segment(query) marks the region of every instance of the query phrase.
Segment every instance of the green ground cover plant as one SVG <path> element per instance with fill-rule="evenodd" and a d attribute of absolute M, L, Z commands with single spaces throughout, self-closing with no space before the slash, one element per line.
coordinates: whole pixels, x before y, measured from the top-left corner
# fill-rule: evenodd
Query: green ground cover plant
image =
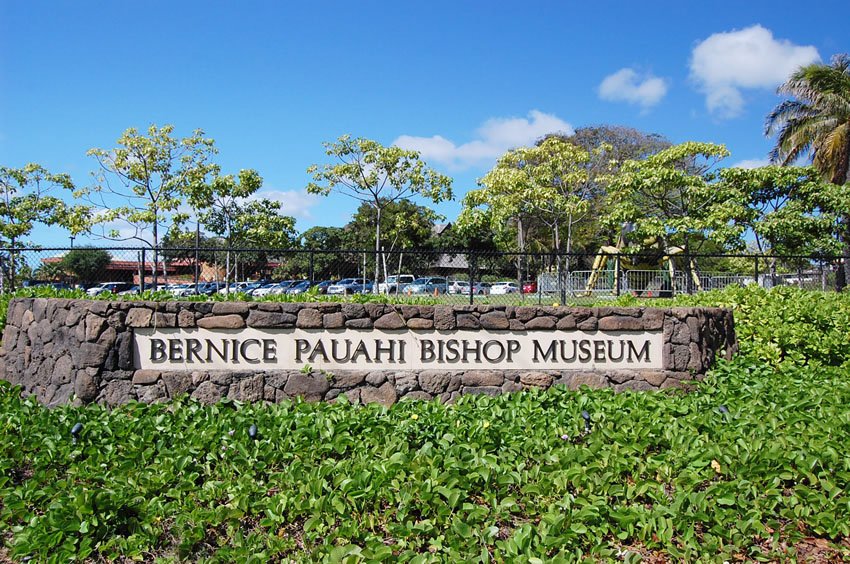
<path fill-rule="evenodd" d="M 526 392 L 498 397 L 465 396 L 451 406 L 432 402 L 403 402 L 391 407 L 299 403 L 204 406 L 185 399 L 170 404 L 44 408 L 4 383 L 0 390 L 0 557 L 44 561 L 138 559 L 233 561 L 571 561 L 578 560 L 772 561 L 812 556 L 836 561 L 850 558 L 850 406 L 850 349 L 847 333 L 850 296 L 781 289 L 734 288 L 650 304 L 733 306 L 742 353 L 730 362 L 721 362 L 693 392 L 614 393 L 609 390 Z"/>

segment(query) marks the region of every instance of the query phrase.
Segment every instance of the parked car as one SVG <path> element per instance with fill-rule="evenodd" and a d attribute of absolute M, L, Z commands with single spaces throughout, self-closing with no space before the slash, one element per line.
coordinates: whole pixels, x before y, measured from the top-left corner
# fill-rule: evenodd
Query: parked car
<path fill-rule="evenodd" d="M 460 280 L 456 280 L 448 284 L 447 292 L 450 294 L 468 294 L 470 290 L 470 283 L 467 281 Z"/>
<path fill-rule="evenodd" d="M 223 284 L 218 282 L 204 282 L 198 284 L 198 293 L 205 295 L 210 296 L 218 292 L 223 286 Z"/>
<path fill-rule="evenodd" d="M 118 293 L 127 290 L 132 287 L 132 284 L 124 282 L 106 282 L 97 285 L 87 290 L 87 294 L 90 296 L 95 296 L 101 293 L 107 292 L 108 293 Z"/>
<path fill-rule="evenodd" d="M 227 284 L 223 284 L 221 288 L 217 291 L 220 294 L 236 293 L 245 292 L 248 288 L 250 284 L 249 282 L 231 282 L 229 285 L 229 290 Z"/>
<path fill-rule="evenodd" d="M 491 284 L 487 282 L 476 282 L 473 286 L 472 293 L 475 295 L 487 295 L 491 293 Z"/>
<path fill-rule="evenodd" d="M 328 286 L 327 294 L 332 295 L 346 294 L 363 293 L 371 293 L 373 284 L 372 280 L 360 278 L 346 278 L 333 285 Z"/>
<path fill-rule="evenodd" d="M 523 282 L 522 287 L 522 293 L 526 294 L 530 294 L 537 293 L 538 289 L 537 281 L 533 280 L 528 280 Z"/>
<path fill-rule="evenodd" d="M 139 285 L 134 285 L 129 288 L 129 289 L 118 292 L 116 293 L 119 295 L 131 295 L 138 294 L 142 291 L 141 290 Z"/>
<path fill-rule="evenodd" d="M 326 294 L 329 287 L 339 282 L 335 280 L 325 280 L 316 284 L 315 286 L 319 294 Z"/>
<path fill-rule="evenodd" d="M 405 291 L 414 294 L 445 294 L 448 290 L 448 282 L 445 278 L 439 277 L 424 277 L 416 280 L 407 287 Z"/>
<path fill-rule="evenodd" d="M 512 281 L 502 281 L 493 284 L 490 289 L 490 295 L 500 295 L 518 293 L 521 291 L 517 283 Z"/>
<path fill-rule="evenodd" d="M 284 294 L 290 286 L 290 282 L 282 282 L 276 283 L 266 284 L 253 289 L 250 294 L 254 297 L 259 297 Z"/>
<path fill-rule="evenodd" d="M 385 294 L 392 294 L 400 292 L 403 292 L 406 286 L 415 281 L 415 276 L 408 274 L 402 274 L 398 275 L 394 275 L 386 277 L 386 281 L 378 284 L 378 293 Z"/>
<path fill-rule="evenodd" d="M 307 291 L 311 288 L 313 284 L 308 280 L 302 280 L 296 282 L 289 287 L 286 292 L 288 294 L 298 294 L 303 293 Z"/>

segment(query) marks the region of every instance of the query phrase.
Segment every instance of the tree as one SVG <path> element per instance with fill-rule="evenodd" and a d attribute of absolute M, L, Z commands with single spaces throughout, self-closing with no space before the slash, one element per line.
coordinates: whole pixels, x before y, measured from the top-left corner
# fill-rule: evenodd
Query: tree
<path fill-rule="evenodd" d="M 87 192 L 87 197 L 99 206 L 98 223 L 102 226 L 115 222 L 124 222 L 131 231 L 123 234 L 117 229 L 104 229 L 103 237 L 118 241 L 137 240 L 152 249 L 157 266 L 161 237 L 173 223 L 185 191 L 191 186 L 202 184 L 214 168 L 210 158 L 217 153 L 213 140 L 205 137 L 203 131 L 197 130 L 189 137 L 179 139 L 172 136 L 173 126 L 167 124 L 161 128 L 151 124 L 145 136 L 133 128 L 128 128 L 117 141 L 118 146 L 112 149 L 93 148 L 87 153 L 96 159 L 101 169 L 94 174 L 96 185 Z M 158 277 L 156 265 L 153 274 L 153 284 L 156 289 Z M 112 205 L 116 199 L 127 203 L 120 205 Z M 146 235 L 149 228 L 151 239 Z"/>
<path fill-rule="evenodd" d="M 0 246 L 8 246 L 13 249 L 28 244 L 27 238 L 36 224 L 57 225 L 67 229 L 74 235 L 85 231 L 90 211 L 84 206 L 67 204 L 56 194 L 73 192 L 74 186 L 69 175 L 51 173 L 40 165 L 32 163 L 20 168 L 0 167 Z M 15 286 L 16 258 L 11 250 L 7 266 L 0 265 L 0 287 L 2 287 L 3 272 L 8 269 L 11 287 Z"/>
<path fill-rule="evenodd" d="M 302 233 L 300 239 L 301 250 L 310 252 L 298 252 L 288 263 L 288 272 L 293 274 L 297 273 L 313 280 L 321 280 L 342 278 L 357 270 L 357 257 L 339 251 L 348 248 L 358 248 L 351 241 L 351 233 L 343 227 L 333 227 L 315 226 Z"/>
<path fill-rule="evenodd" d="M 709 143 L 687 142 L 666 149 L 641 161 L 628 161 L 623 164 L 621 173 L 612 180 L 609 197 L 609 213 L 604 222 L 611 231 L 619 231 L 625 223 L 634 226 L 632 240 L 640 243 L 631 249 L 639 252 L 647 241 L 657 242 L 662 250 L 672 246 L 680 246 L 687 257 L 707 241 L 726 247 L 740 247 L 744 228 L 733 221 L 743 213 L 743 203 L 730 184 L 715 181 L 714 168 L 718 162 L 729 154 L 724 146 Z M 686 269 L 690 269 L 689 261 L 685 260 Z"/>
<path fill-rule="evenodd" d="M 62 259 L 60 264 L 62 269 L 73 274 L 80 282 L 87 283 L 97 278 L 99 274 L 103 272 L 110 263 L 112 259 L 111 255 L 105 250 L 91 247 L 77 247 L 69 251 Z"/>
<path fill-rule="evenodd" d="M 407 272 L 421 272 L 433 262 L 431 254 L 426 251 L 436 221 L 444 218 L 429 208 L 414 203 L 407 199 L 382 204 L 381 223 L 381 230 L 383 242 L 380 255 L 382 268 L 385 276 L 392 272 L 400 273 L 403 269 Z M 345 228 L 350 242 L 356 248 L 365 248 L 373 235 L 374 226 L 377 221 L 377 208 L 363 202 Z M 405 254 L 407 249 L 416 249 L 420 252 L 414 254 Z"/>
<path fill-rule="evenodd" d="M 546 225 L 552 237 L 552 249 L 556 256 L 558 273 L 561 273 L 562 230 L 566 228 L 566 252 L 571 253 L 575 226 L 586 218 L 590 206 L 589 177 L 585 166 L 590 160 L 590 152 L 558 136 L 551 136 L 533 147 L 521 147 L 508 152 L 500 158 L 495 166 L 479 182 L 481 189 L 470 191 L 464 199 L 464 208 L 458 220 L 462 227 L 469 228 L 482 219 L 489 221 L 494 231 L 502 231 L 514 221 L 516 225 L 518 251 L 526 251 L 526 234 L 522 224 L 531 218 Z M 518 279 L 522 278 L 521 254 L 517 256 Z M 487 209 L 486 216 L 479 213 L 482 207 Z"/>
<path fill-rule="evenodd" d="M 220 170 L 217 166 L 212 166 L 210 171 L 214 176 L 210 182 L 199 182 L 186 187 L 183 191 L 197 216 L 197 220 L 213 233 L 223 238 L 226 248 L 225 284 L 228 289 L 231 277 L 231 252 L 235 245 L 246 246 L 278 247 L 288 245 L 291 240 L 290 233 L 294 226 L 294 219 L 279 214 L 281 206 L 279 202 L 272 202 L 267 200 L 253 201 L 248 200 L 262 187 L 263 179 L 256 170 L 251 169 L 241 170 L 238 176 L 219 174 Z M 267 223 L 265 237 L 257 237 L 250 232 L 260 230 Z M 285 223 L 281 224 L 281 218 L 285 218 Z M 250 217 L 254 214 L 260 214 L 255 217 Z"/>
<path fill-rule="evenodd" d="M 36 280 L 47 281 L 59 281 L 65 278 L 67 274 L 65 270 L 62 266 L 61 262 L 56 262 L 52 261 L 50 262 L 44 262 L 37 268 L 33 274 Z"/>
<path fill-rule="evenodd" d="M 282 203 L 268 199 L 248 200 L 235 198 L 226 202 L 225 206 L 216 206 L 201 214 L 202 221 L 206 228 L 224 239 L 227 251 L 226 260 L 226 278 L 228 286 L 231 273 L 230 262 L 230 253 L 234 248 L 241 249 L 237 256 L 243 266 L 243 277 L 247 265 L 251 265 L 249 270 L 264 269 L 270 257 L 270 251 L 292 248 L 296 235 L 294 218 L 282 214 Z"/>
<path fill-rule="evenodd" d="M 375 283 L 380 279 L 381 225 L 381 215 L 387 205 L 414 196 L 421 196 L 435 203 L 452 198 L 452 179 L 427 167 L 420 157 L 419 152 L 405 150 L 398 147 L 385 147 L 375 141 L 362 138 L 352 139 L 346 134 L 333 143 L 325 143 L 326 154 L 335 160 L 335 164 L 313 165 L 306 171 L 313 176 L 313 181 L 306 187 L 309 193 L 325 195 L 335 191 L 372 206 L 375 210 Z"/>
<path fill-rule="evenodd" d="M 670 141 L 658 134 L 645 132 L 625 126 L 603 124 L 603 125 L 579 127 L 572 136 L 556 135 L 566 141 L 575 144 L 588 152 L 590 157 L 583 165 L 587 175 L 585 191 L 589 202 L 586 219 L 578 228 L 576 243 L 585 250 L 596 249 L 600 243 L 600 236 L 603 232 L 600 220 L 606 213 L 605 208 L 609 182 L 619 173 L 622 164 L 629 160 L 642 160 L 671 146 Z M 537 142 L 538 146 L 551 136 L 547 136 Z"/>
<path fill-rule="evenodd" d="M 838 186 L 847 184 L 850 171 L 850 54 L 840 54 L 833 57 L 830 65 L 818 63 L 800 67 L 777 91 L 792 98 L 781 103 L 767 116 L 765 132 L 770 136 L 776 136 L 776 143 L 770 155 L 772 162 L 788 166 L 803 156 L 811 156 L 812 163 L 825 179 Z M 839 236 L 843 243 L 844 265 L 843 278 L 836 281 L 837 289 L 843 288 L 845 281 L 850 278 L 850 212 L 844 211 Z"/>
<path fill-rule="evenodd" d="M 745 203 L 744 213 L 735 220 L 753 234 L 756 251 L 760 254 L 770 254 L 769 267 L 772 274 L 776 274 L 777 262 L 776 255 L 831 254 L 837 250 L 834 234 L 837 218 L 830 201 L 830 187 L 813 167 L 792 167 L 768 166 L 750 169 L 732 168 L 719 170 L 720 180 L 728 184 L 730 189 L 741 194 L 735 199 Z"/>

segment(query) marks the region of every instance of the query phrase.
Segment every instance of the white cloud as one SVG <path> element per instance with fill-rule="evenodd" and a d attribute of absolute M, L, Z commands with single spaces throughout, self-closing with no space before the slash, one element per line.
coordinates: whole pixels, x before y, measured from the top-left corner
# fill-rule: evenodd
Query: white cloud
<path fill-rule="evenodd" d="M 744 104 L 742 89 L 772 89 L 783 83 L 798 67 L 821 60 L 815 46 L 796 45 L 787 40 L 775 40 L 771 31 L 757 24 L 744 29 L 714 34 L 698 44 L 692 51 L 690 65 L 691 77 L 706 96 L 706 105 L 710 112 L 720 117 L 728 118 L 740 115 Z"/>
<path fill-rule="evenodd" d="M 640 75 L 632 68 L 623 68 L 618 71 L 604 78 L 598 89 L 599 97 L 604 100 L 616 102 L 625 102 L 638 105 L 645 111 L 655 105 L 667 94 L 668 84 L 666 80 L 649 74 Z"/>
<path fill-rule="evenodd" d="M 456 170 L 482 165 L 494 160 L 510 149 L 525 145 L 529 145 L 546 134 L 553 133 L 573 134 L 574 130 L 571 125 L 554 115 L 532 110 L 526 118 L 491 118 L 484 122 L 475 132 L 475 139 L 458 145 L 454 142 L 439 135 L 424 137 L 405 135 L 398 137 L 392 144 L 399 147 L 420 152 L 424 160 L 442 164 Z"/>
<path fill-rule="evenodd" d="M 282 210 L 284 214 L 292 216 L 298 219 L 310 219 L 312 216 L 310 209 L 319 202 L 316 196 L 309 194 L 303 190 L 277 190 L 271 189 L 262 189 L 255 193 L 250 199 L 255 200 L 264 198 L 282 203 Z"/>
<path fill-rule="evenodd" d="M 763 167 L 769 165 L 770 163 L 768 159 L 746 159 L 735 163 L 730 166 L 733 168 L 739 168 L 750 169 Z"/>

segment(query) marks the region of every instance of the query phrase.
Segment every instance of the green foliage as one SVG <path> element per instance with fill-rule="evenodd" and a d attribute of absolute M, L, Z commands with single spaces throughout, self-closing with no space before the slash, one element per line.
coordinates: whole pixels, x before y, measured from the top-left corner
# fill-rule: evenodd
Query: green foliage
<path fill-rule="evenodd" d="M 69 251 L 62 259 L 60 265 L 66 271 L 74 275 L 80 282 L 87 282 L 96 278 L 99 274 L 103 272 L 110 263 L 112 259 L 111 255 L 106 250 L 89 247 L 79 247 Z"/>
<path fill-rule="evenodd" d="M 612 180 L 609 197 L 610 212 L 604 221 L 611 232 L 617 232 L 623 223 L 630 223 L 637 227 L 633 237 L 636 242 L 648 239 L 664 241 L 666 246 L 677 245 L 687 250 L 696 250 L 701 242 L 708 240 L 728 246 L 738 246 L 743 227 L 732 221 L 743 213 L 743 205 L 727 184 L 714 182 L 714 168 L 718 162 L 729 154 L 725 146 L 708 143 L 686 142 L 666 149 L 641 161 L 629 161 L 624 164 L 619 175 Z"/>
<path fill-rule="evenodd" d="M 0 391 L 0 530 L 13 558 L 52 561 L 137 559 L 349 561 L 465 561 L 636 560 L 640 554 L 682 561 L 754 560 L 775 561 L 795 558 L 793 546 L 804 537 L 823 539 L 835 561 L 850 556 L 842 541 L 850 536 L 850 460 L 845 453 L 850 440 L 850 381 L 847 377 L 849 296 L 778 289 L 735 288 L 651 304 L 733 306 L 743 351 L 732 362 L 723 362 L 691 393 L 614 393 L 610 390 L 528 392 L 498 397 L 462 396 L 453 406 L 430 402 L 403 402 L 388 410 L 375 405 L 284 403 L 275 405 L 226 403 L 206 407 L 184 399 L 168 405 L 131 404 L 110 410 L 98 406 L 45 408 L 2 383 Z M 78 442 L 71 441 L 70 430 L 77 421 L 84 425 Z M 584 433 L 583 409 L 591 415 L 591 430 Z M 247 436 L 252 423 L 260 430 L 256 441 Z M 622 304 L 643 305 L 633 297 L 623 298 Z"/>
<path fill-rule="evenodd" d="M 56 224 L 67 229 L 74 235 L 84 231 L 89 210 L 83 206 L 69 206 L 58 196 L 62 191 L 71 192 L 74 188 L 70 175 L 51 173 L 40 165 L 32 163 L 19 169 L 0 166 L 0 246 L 16 246 L 29 243 L 26 239 L 36 224 L 52 225 Z"/>
<path fill-rule="evenodd" d="M 763 253 L 782 254 L 835 254 L 840 250 L 835 235 L 838 210 L 844 207 L 840 200 L 842 188 L 822 181 L 814 167 L 767 166 L 749 169 L 733 168 L 719 170 L 719 176 L 731 193 L 738 193 L 736 200 L 744 202 L 746 207 L 736 221 L 752 232 L 758 250 Z"/>
<path fill-rule="evenodd" d="M 96 184 L 93 188 L 81 191 L 80 195 L 88 198 L 102 208 L 96 219 L 103 226 L 120 220 L 135 231 L 126 237 L 114 229 L 103 235 L 115 240 L 135 239 L 155 249 L 159 246 L 160 239 L 175 221 L 179 222 L 182 217 L 177 208 L 183 203 L 183 193 L 193 186 L 202 185 L 215 168 L 210 159 L 217 153 L 212 139 L 206 138 L 202 130 L 196 130 L 192 136 L 180 139 L 172 135 L 174 128 L 171 124 L 160 127 L 151 124 L 145 135 L 134 128 L 127 129 L 117 141 L 117 147 L 110 149 L 91 148 L 88 154 L 96 159 L 100 168 L 94 176 Z M 107 200 L 111 197 L 121 197 L 125 203 L 116 206 Z M 152 234 L 152 241 L 147 240 L 145 233 L 149 229 Z"/>
<path fill-rule="evenodd" d="M 559 137 L 546 138 L 536 147 L 523 147 L 507 152 L 479 182 L 482 188 L 468 192 L 463 201 L 464 208 L 457 221 L 461 230 L 475 230 L 487 224 L 504 244 L 508 242 L 512 224 L 518 224 L 518 250 L 525 251 L 522 222 L 533 219 L 544 223 L 553 232 L 553 249 L 560 252 L 560 229 L 564 225 L 570 238 L 573 226 L 584 218 L 590 206 L 587 164 L 592 153 Z M 569 251 L 571 239 L 567 239 Z"/>
<path fill-rule="evenodd" d="M 452 179 L 426 166 L 418 152 L 405 150 L 395 146 L 385 147 L 376 141 L 344 135 L 335 142 L 324 143 L 326 155 L 332 159 L 333 164 L 311 165 L 307 170 L 314 180 L 307 185 L 307 193 L 326 195 L 337 192 L 369 205 L 375 210 L 374 230 L 375 228 L 374 247 L 377 253 L 382 250 L 382 214 L 388 205 L 418 196 L 435 203 L 452 199 Z M 376 262 L 374 269 L 376 282 L 380 277 L 380 265 Z"/>

